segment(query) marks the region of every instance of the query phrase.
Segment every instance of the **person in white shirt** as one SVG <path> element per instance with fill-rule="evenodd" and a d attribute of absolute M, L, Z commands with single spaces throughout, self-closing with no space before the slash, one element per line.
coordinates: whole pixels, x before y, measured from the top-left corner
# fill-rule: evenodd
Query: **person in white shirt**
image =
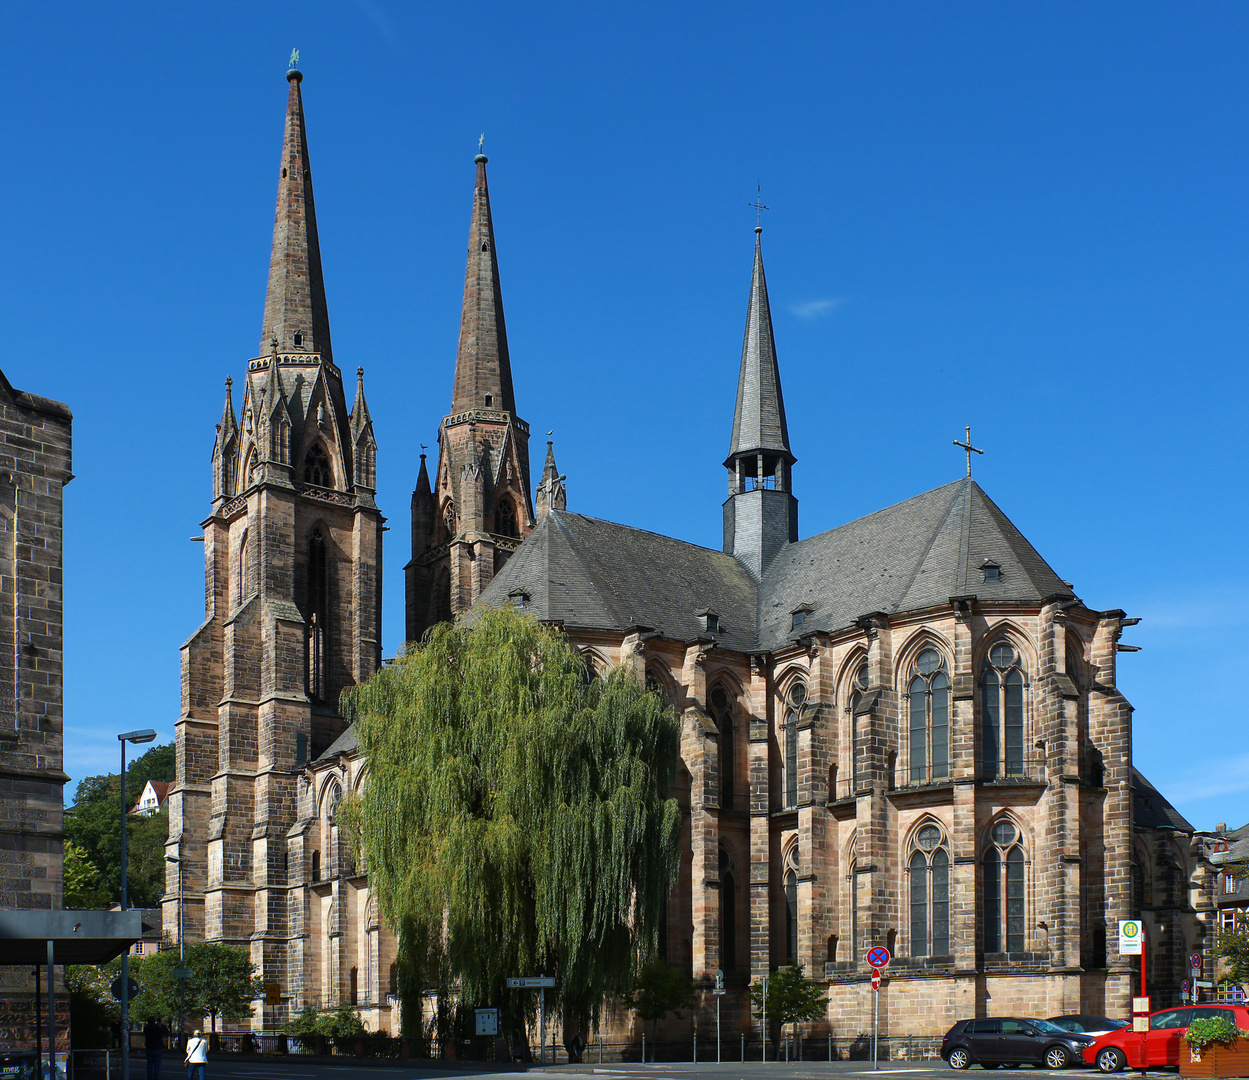
<path fill-rule="evenodd" d="M 194 1080 L 197 1068 L 199 1080 L 206 1080 L 206 1068 L 208 1041 L 202 1037 L 201 1030 L 196 1029 L 192 1038 L 187 1042 L 185 1062 L 187 1066 L 187 1080 Z"/>

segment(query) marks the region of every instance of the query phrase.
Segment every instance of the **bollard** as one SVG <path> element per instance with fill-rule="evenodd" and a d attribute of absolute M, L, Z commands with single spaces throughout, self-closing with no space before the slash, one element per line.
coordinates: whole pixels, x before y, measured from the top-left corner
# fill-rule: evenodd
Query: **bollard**
<path fill-rule="evenodd" d="M 828 1060 L 831 1062 L 833 1059 L 832 1037 L 830 1031 L 828 1035 Z"/>
<path fill-rule="evenodd" d="M 693 1038 L 693 1062 L 697 1064 L 697 1034 L 695 1031 Z"/>
<path fill-rule="evenodd" d="M 745 1058 L 745 1037 L 744 1032 L 741 1035 L 741 1061 L 744 1062 Z"/>
<path fill-rule="evenodd" d="M 645 1053 L 646 1047 L 646 1039 L 644 1031 L 642 1035 L 641 1052 L 641 1057 L 642 1063 L 646 1063 L 646 1057 Z"/>
<path fill-rule="evenodd" d="M 601 1034 L 599 1037 L 599 1064 L 602 1064 L 603 1060 L 603 1042 Z"/>

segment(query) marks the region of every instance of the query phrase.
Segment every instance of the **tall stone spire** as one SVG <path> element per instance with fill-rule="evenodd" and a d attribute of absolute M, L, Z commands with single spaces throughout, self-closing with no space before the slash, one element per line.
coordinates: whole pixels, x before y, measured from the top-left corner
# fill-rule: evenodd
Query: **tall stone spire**
<path fill-rule="evenodd" d="M 792 466 L 796 460 L 790 448 L 761 249 L 761 228 L 757 227 L 752 279 L 729 455 L 724 464 L 727 469 L 729 497 L 724 504 L 724 551 L 738 559 L 759 579 L 775 554 L 786 544 L 797 541 L 797 501 L 791 493 Z"/>
<path fill-rule="evenodd" d="M 329 324 L 320 255 L 301 91 L 302 73 L 293 67 L 287 74 L 289 90 L 264 322 L 258 356 L 267 354 L 275 337 L 278 352 L 319 353 L 324 359 L 332 361 Z"/>
<path fill-rule="evenodd" d="M 479 153 L 475 159 L 477 169 L 460 332 L 451 410 L 452 416 L 475 408 L 516 412 L 486 174 L 487 156 Z"/>

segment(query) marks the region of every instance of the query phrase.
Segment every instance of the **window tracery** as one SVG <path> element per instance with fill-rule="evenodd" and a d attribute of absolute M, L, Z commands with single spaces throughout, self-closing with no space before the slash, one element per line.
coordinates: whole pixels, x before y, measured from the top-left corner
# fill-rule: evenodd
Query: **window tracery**
<path fill-rule="evenodd" d="M 1024 694 L 1026 682 L 1019 653 L 1009 641 L 1001 640 L 992 645 L 983 664 L 981 684 L 982 694 L 981 741 L 982 759 L 982 774 L 987 778 L 1023 776 L 1024 770 Z"/>
<path fill-rule="evenodd" d="M 935 648 L 923 648 L 912 664 L 908 689 L 909 732 L 910 739 L 909 777 L 911 784 L 949 778 L 949 730 L 950 684 L 945 660 Z"/>
<path fill-rule="evenodd" d="M 783 881 L 785 912 L 785 961 L 790 964 L 796 963 L 798 955 L 798 928 L 799 924 L 797 863 L 796 844 L 791 843 L 785 851 L 783 862 L 784 866 Z"/>
<path fill-rule="evenodd" d="M 786 808 L 796 806 L 798 801 L 798 730 L 803 706 L 807 697 L 807 684 L 799 677 L 792 682 L 785 696 L 785 709 L 782 727 L 783 743 L 784 802 Z"/>
<path fill-rule="evenodd" d="M 328 616 L 328 556 L 326 538 L 319 526 L 313 530 L 309 541 L 308 572 L 307 678 L 308 695 L 316 702 L 324 702 L 328 693 L 326 676 Z"/>
<path fill-rule="evenodd" d="M 726 971 L 735 971 L 737 964 L 736 951 L 737 929 L 737 895 L 735 867 L 731 852 L 722 844 L 719 849 L 720 906 L 720 967 Z"/>
<path fill-rule="evenodd" d="M 1026 866 L 1020 830 L 1011 820 L 1002 817 L 993 824 L 988 833 L 983 859 L 983 881 L 984 949 L 986 953 L 1023 951 L 1025 947 L 1025 906 Z"/>
<path fill-rule="evenodd" d="M 859 778 L 859 767 L 857 750 L 859 717 L 858 708 L 862 703 L 869 685 L 869 669 L 867 661 L 863 660 L 858 666 L 852 681 L 848 701 L 849 725 L 849 748 L 852 791 L 857 790 Z"/>
<path fill-rule="evenodd" d="M 722 809 L 734 809 L 735 783 L 737 768 L 737 759 L 733 721 L 733 701 L 724 685 L 716 685 L 709 696 L 709 710 L 719 732 L 719 761 L 720 805 Z"/>
<path fill-rule="evenodd" d="M 328 456 L 323 446 L 319 443 L 314 443 L 308 450 L 304 461 L 303 478 L 305 483 L 321 487 L 332 487 L 332 475 Z"/>
<path fill-rule="evenodd" d="M 935 824 L 930 822 L 918 828 L 912 843 L 912 853 L 908 862 L 910 882 L 910 948 L 912 957 L 941 956 L 950 954 L 949 915 L 949 889 L 950 859 L 943 830 Z"/>

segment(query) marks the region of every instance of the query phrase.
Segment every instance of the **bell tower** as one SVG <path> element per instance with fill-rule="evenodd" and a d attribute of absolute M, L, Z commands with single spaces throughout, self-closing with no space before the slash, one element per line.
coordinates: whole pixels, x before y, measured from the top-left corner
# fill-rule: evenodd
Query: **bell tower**
<path fill-rule="evenodd" d="M 761 248 L 761 227 L 756 227 L 754 263 L 729 455 L 724 464 L 728 471 L 728 497 L 723 506 L 724 552 L 733 555 L 758 580 L 779 549 L 798 540 L 797 501 L 791 490 L 792 466 L 796 460 L 790 449 Z"/>
<path fill-rule="evenodd" d="M 406 568 L 407 640 L 418 640 L 429 627 L 470 607 L 535 525 L 529 475 L 528 424 L 517 417 L 486 174 L 487 156 L 478 153 L 461 324 L 450 412 L 440 424 L 438 465 L 432 479 L 427 472 L 424 455 L 412 501 L 412 559 Z"/>
<path fill-rule="evenodd" d="M 333 361 L 301 91 L 302 73 L 293 67 L 287 74 L 288 94 L 270 269 L 258 355 L 247 362 L 237 417 L 230 379 L 212 453 L 213 501 L 204 528 L 206 619 L 182 648 L 182 704 L 177 726 L 177 777 L 171 796 L 169 855 L 183 860 L 188 939 L 224 941 L 249 948 L 259 975 L 299 1001 L 303 968 L 288 888 L 299 880 L 300 867 L 286 863 L 287 835 L 295 824 L 301 773 L 349 725 L 337 707 L 341 690 L 369 679 L 380 663 L 381 516 L 375 502 L 377 448 L 363 386 L 363 368 L 357 368 L 354 402 L 348 409 L 341 372 Z M 170 863 L 164 918 L 166 933 L 177 940 L 178 864 Z"/>

